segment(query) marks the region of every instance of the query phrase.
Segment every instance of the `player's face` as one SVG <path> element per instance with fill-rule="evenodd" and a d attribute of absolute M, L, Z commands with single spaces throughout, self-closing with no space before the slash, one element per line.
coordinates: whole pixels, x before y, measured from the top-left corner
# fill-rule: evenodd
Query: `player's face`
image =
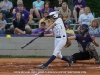
<path fill-rule="evenodd" d="M 84 33 L 82 32 L 86 31 L 82 28 L 80 28 L 80 32 Z"/>
<path fill-rule="evenodd" d="M 54 22 L 54 20 L 51 16 L 50 18 L 50 21 L 53 22 Z"/>

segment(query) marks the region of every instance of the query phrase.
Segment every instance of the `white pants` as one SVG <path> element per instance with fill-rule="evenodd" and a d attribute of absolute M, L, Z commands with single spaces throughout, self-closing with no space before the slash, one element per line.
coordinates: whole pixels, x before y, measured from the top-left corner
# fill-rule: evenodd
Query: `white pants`
<path fill-rule="evenodd" d="M 55 48 L 53 54 L 55 56 L 61 59 L 62 59 L 61 49 L 63 48 L 66 43 L 67 39 L 66 37 L 61 37 L 63 38 L 55 38 Z"/>

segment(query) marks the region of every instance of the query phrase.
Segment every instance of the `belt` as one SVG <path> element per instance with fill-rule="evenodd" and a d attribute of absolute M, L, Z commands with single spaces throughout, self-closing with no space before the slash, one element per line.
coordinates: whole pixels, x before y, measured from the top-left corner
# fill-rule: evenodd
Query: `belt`
<path fill-rule="evenodd" d="M 61 36 L 56 36 L 56 38 L 61 38 Z M 65 37 L 65 35 L 62 36 Z"/>

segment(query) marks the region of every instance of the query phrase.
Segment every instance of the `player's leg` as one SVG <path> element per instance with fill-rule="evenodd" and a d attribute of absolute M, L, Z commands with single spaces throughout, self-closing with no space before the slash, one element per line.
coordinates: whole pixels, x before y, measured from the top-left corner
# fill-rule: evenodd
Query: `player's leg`
<path fill-rule="evenodd" d="M 58 58 L 67 62 L 68 62 L 68 67 L 71 67 L 72 61 L 68 59 L 64 56 L 61 54 L 61 51 L 57 56 Z"/>
<path fill-rule="evenodd" d="M 46 63 L 39 67 L 41 69 L 42 68 L 46 68 L 57 56 L 61 51 L 62 47 L 65 45 L 66 41 L 67 40 L 62 41 L 61 39 L 55 39 L 55 48 L 53 54 L 50 58 Z"/>
<path fill-rule="evenodd" d="M 78 52 L 80 53 L 76 53 L 70 56 L 70 58 L 72 61 L 81 60 L 86 60 L 94 57 L 90 56 L 89 52 Z"/>
<path fill-rule="evenodd" d="M 67 66 L 70 67 L 71 65 L 71 61 L 64 56 L 62 56 L 61 51 L 61 50 L 64 46 L 66 42 L 66 38 L 65 40 L 61 40 L 57 45 L 54 51 L 53 55 L 55 55 L 62 60 L 66 61 L 66 63 L 67 61 L 69 65 Z"/>
<path fill-rule="evenodd" d="M 97 64 L 100 64 L 100 62 L 98 54 L 96 50 L 93 50 L 89 52 L 92 57 L 94 57 Z"/>
<path fill-rule="evenodd" d="M 56 58 L 57 54 L 56 55 L 52 55 L 48 61 L 44 64 L 38 67 L 40 68 L 40 69 L 48 67 L 49 64 Z M 55 39 L 55 45 L 54 43 L 55 46 L 54 47 L 56 48 L 59 41 L 60 40 Z M 55 50 L 54 49 L 54 51 L 55 51 Z"/>

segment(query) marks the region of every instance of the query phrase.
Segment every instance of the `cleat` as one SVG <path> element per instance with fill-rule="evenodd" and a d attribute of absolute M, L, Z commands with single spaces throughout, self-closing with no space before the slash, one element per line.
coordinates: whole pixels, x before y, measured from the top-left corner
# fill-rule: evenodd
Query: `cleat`
<path fill-rule="evenodd" d="M 47 66 L 42 65 L 38 67 L 39 69 L 48 68 L 48 66 Z"/>
<path fill-rule="evenodd" d="M 72 65 L 72 61 L 71 58 L 69 64 L 68 62 L 68 67 L 71 67 Z"/>

